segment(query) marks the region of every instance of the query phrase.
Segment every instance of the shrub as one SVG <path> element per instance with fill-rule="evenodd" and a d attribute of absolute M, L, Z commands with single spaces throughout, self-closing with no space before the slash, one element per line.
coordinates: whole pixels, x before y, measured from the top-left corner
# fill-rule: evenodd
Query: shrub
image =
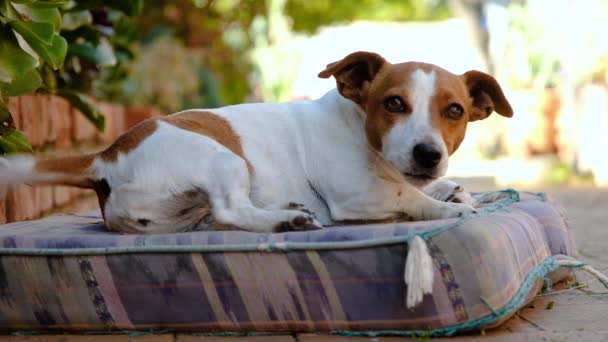
<path fill-rule="evenodd" d="M 17 130 L 6 104 L 9 97 L 31 93 L 37 91 L 62 96 L 81 111 L 98 129 L 104 130 L 104 117 L 85 94 L 91 92 L 93 80 L 101 70 L 113 68 L 120 75 L 120 62 L 133 57 L 128 47 L 133 35 L 129 36 L 129 21 L 124 17 L 138 15 L 141 11 L 144 0 L 79 0 L 75 1 L 59 0 L 0 0 L 0 154 L 32 150 L 23 134 Z"/>

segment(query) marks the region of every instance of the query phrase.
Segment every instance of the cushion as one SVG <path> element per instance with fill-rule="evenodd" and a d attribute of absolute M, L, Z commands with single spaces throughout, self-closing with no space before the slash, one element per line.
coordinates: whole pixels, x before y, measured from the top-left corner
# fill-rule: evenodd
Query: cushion
<path fill-rule="evenodd" d="M 472 194 L 480 204 L 479 214 L 456 219 L 342 226 L 307 232 L 271 233 L 253 233 L 236 231 L 196 232 L 153 235 L 130 235 L 107 232 L 97 212 L 49 217 L 38 221 L 14 223 L 0 226 L 0 330 L 42 330 L 83 331 L 146 330 L 214 332 L 330 332 L 348 334 L 448 335 L 459 331 L 497 326 L 532 299 L 549 279 L 557 281 L 568 275 L 553 255 L 573 255 L 574 247 L 562 210 L 540 193 L 522 193 L 512 190 Z M 409 241 L 417 235 L 423 239 L 433 260 L 434 281 L 432 294 L 424 296 L 422 303 L 413 309 L 406 308 L 404 273 Z"/>

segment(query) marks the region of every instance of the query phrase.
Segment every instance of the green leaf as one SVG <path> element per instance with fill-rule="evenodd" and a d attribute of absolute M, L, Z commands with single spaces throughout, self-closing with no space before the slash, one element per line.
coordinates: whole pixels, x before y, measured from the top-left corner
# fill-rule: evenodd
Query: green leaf
<path fill-rule="evenodd" d="M 55 31 L 59 31 L 61 27 L 61 16 L 59 10 L 56 8 L 42 8 L 36 7 L 31 4 L 13 4 L 13 7 L 20 13 L 22 21 L 29 21 L 50 23 L 54 25 Z"/>
<path fill-rule="evenodd" d="M 8 154 L 17 152 L 18 149 L 16 145 L 5 140 L 3 136 L 0 136 L 0 154 L 5 155 L 3 154 Z"/>
<path fill-rule="evenodd" d="M 62 24 L 61 28 L 64 30 L 74 30 L 82 26 L 88 25 L 92 24 L 93 19 L 90 10 L 81 10 L 83 11 L 70 12 L 64 13 L 62 17 Z"/>
<path fill-rule="evenodd" d="M 43 44 L 49 45 L 53 42 L 54 28 L 51 23 L 40 22 L 26 21 L 12 21 L 8 24 L 25 39 L 29 43 L 32 41 L 36 40 Z"/>
<path fill-rule="evenodd" d="M 67 3 L 68 3 L 68 0 L 10 0 L 12 3 L 17 4 L 21 4 L 33 7 L 34 8 L 54 8 L 61 7 Z"/>
<path fill-rule="evenodd" d="M 93 27 L 88 25 L 82 26 L 74 30 L 70 31 L 62 31 L 62 35 L 68 42 L 70 44 L 82 38 L 86 41 L 90 42 L 94 45 L 98 45 L 101 37 L 102 33 Z"/>
<path fill-rule="evenodd" d="M 12 123 L 12 121 L 11 114 L 6 106 L 0 100 L 0 126 L 4 127 L 9 125 L 4 123 L 8 122 L 7 121 L 11 120 Z"/>
<path fill-rule="evenodd" d="M 2 22 L 2 23 L 6 23 L 10 21 L 11 20 L 15 20 L 20 19 L 19 14 L 14 8 L 10 2 L 6 0 L 1 0 L 0 3 L 0 13 L 1 17 L 0 18 Z"/>
<path fill-rule="evenodd" d="M 6 154 L 24 152 L 32 152 L 32 148 L 23 134 L 19 130 L 14 130 L 10 135 L 0 136 L 0 152 Z"/>
<path fill-rule="evenodd" d="M 68 52 L 72 55 L 74 55 L 84 59 L 101 66 L 112 66 L 116 65 L 116 58 L 114 51 L 112 47 L 109 43 L 106 38 L 101 38 L 99 44 L 95 46 L 89 42 L 76 43 L 69 45 Z"/>
<path fill-rule="evenodd" d="M 39 72 L 43 82 L 44 87 L 47 92 L 53 93 L 56 91 L 57 85 L 57 76 L 56 74 L 51 67 L 45 64 L 40 70 Z"/>
<path fill-rule="evenodd" d="M 58 34 L 56 32 L 53 37 L 52 44 L 49 46 L 36 41 L 28 42 L 30 46 L 42 59 L 54 69 L 57 70 L 62 65 L 66 55 L 68 47 L 65 39 Z"/>
<path fill-rule="evenodd" d="M 32 69 L 20 77 L 16 78 L 10 83 L 4 83 L 0 82 L 0 92 L 6 96 L 16 96 L 30 93 L 38 89 L 42 84 L 42 80 L 39 73 L 37 69 Z"/>
<path fill-rule="evenodd" d="M 104 7 L 117 10 L 122 12 L 131 17 L 141 14 L 143 7 L 143 0 L 106 0 L 102 1 L 98 0 L 79 0 L 77 3 L 76 8 L 80 9 L 84 8 L 88 9 L 92 9 Z"/>
<path fill-rule="evenodd" d="M 69 89 L 59 89 L 56 94 L 64 98 L 70 102 L 74 106 L 82 112 L 82 113 L 98 130 L 103 131 L 105 127 L 105 119 L 103 115 L 96 105 L 85 95 L 76 91 Z"/>
<path fill-rule="evenodd" d="M 4 153 L 23 152 L 32 152 L 32 148 L 24 134 L 20 131 L 14 129 L 6 135 L 0 136 L 0 148 L 5 149 Z"/>
<path fill-rule="evenodd" d="M 21 49 L 14 34 L 10 28 L 4 28 L 0 27 L 0 82 L 10 83 L 15 79 L 21 76 L 36 67 L 37 62 L 36 59 Z"/>
<path fill-rule="evenodd" d="M 27 141 L 23 133 L 15 129 L 15 126 L 11 114 L 5 104 L 0 101 L 0 154 L 20 152 L 31 152 L 32 150 L 31 146 Z"/>

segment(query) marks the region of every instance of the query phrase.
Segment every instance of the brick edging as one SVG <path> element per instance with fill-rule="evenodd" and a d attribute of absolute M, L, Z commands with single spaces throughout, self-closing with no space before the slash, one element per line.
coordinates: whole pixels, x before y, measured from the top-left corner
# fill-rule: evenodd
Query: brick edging
<path fill-rule="evenodd" d="M 143 120 L 154 116 L 161 115 L 160 111 L 154 107 L 127 107 L 117 104 L 101 101 L 96 101 L 106 120 L 106 128 L 104 132 L 98 132 L 94 126 L 75 108 L 64 99 L 56 96 L 39 94 L 34 94 L 10 98 L 8 104 L 9 109 L 13 115 L 17 128 L 23 131 L 32 145 L 35 154 L 48 156 L 73 154 L 87 150 L 99 150 L 113 142 L 116 138 L 130 127 Z M 23 185 L 7 192 L 6 196 L 0 199 L 0 224 L 38 218 L 49 212 L 55 212 L 59 209 L 94 194 L 91 190 L 60 186 L 49 186 L 31 187 Z M 83 209 L 96 209 L 92 207 Z"/>

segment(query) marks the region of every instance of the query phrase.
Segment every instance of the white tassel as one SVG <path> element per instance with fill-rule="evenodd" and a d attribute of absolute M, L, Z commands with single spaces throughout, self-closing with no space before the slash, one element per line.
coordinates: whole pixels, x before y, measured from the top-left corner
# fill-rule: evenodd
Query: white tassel
<path fill-rule="evenodd" d="M 406 261 L 404 276 L 405 283 L 407 284 L 407 290 L 406 303 L 408 309 L 412 309 L 422 303 L 424 295 L 432 293 L 433 285 L 433 265 L 432 260 L 425 242 L 421 237 L 415 236 L 409 243 L 409 249 Z"/>

